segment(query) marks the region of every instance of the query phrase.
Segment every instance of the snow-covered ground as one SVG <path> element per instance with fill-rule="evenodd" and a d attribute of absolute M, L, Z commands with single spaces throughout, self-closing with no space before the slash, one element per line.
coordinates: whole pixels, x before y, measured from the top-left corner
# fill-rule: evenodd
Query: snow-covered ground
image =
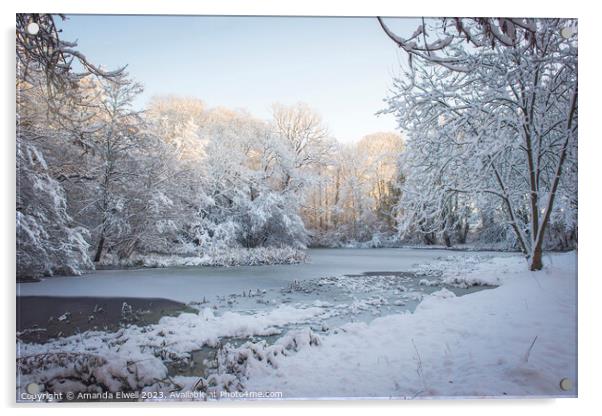
<path fill-rule="evenodd" d="M 577 376 L 576 257 L 575 252 L 545 256 L 546 268 L 541 272 L 528 272 L 522 256 L 505 254 L 415 252 L 414 260 L 385 259 L 384 251 L 372 250 L 371 255 L 358 256 L 339 271 L 368 271 L 366 263 L 374 262 L 382 266 L 375 270 L 419 272 L 422 291 L 406 289 L 407 275 L 330 276 L 328 266 L 317 280 L 313 272 L 291 273 L 297 266 L 291 266 L 285 279 L 304 292 L 314 287 L 338 287 L 337 298 L 343 292 L 359 297 L 352 302 L 319 299 L 272 306 L 252 311 L 217 308 L 201 304 L 199 313 L 162 318 L 158 324 L 144 327 L 130 326 L 115 333 L 90 331 L 44 344 L 18 343 L 18 395 L 31 383 L 39 383 L 53 391 L 134 391 L 161 392 L 161 399 L 219 398 L 219 392 L 281 392 L 283 398 L 352 397 L 545 396 L 575 396 Z M 361 308 L 370 308 L 378 314 L 386 315 L 386 305 L 397 302 L 401 305 L 412 300 L 419 303 L 415 312 L 403 311 L 374 319 L 349 322 Z M 501 285 L 497 288 L 461 296 L 454 295 L 455 288 L 481 284 Z M 573 381 L 573 388 L 563 392 L 558 385 L 564 377 Z M 330 327 L 326 324 L 334 317 L 347 317 L 346 323 Z M 262 300 L 263 291 L 254 291 L 243 298 Z M 174 373 L 171 367 L 174 363 L 194 370 Z M 390 292 L 389 297 L 374 296 L 374 290 Z M 211 349 L 204 359 L 195 359 L 195 355 L 202 354 L 207 347 Z M 94 287 L 103 282 L 98 273 L 94 279 Z M 194 390 L 201 396 L 181 396 Z M 22 286 L 32 287 L 53 282 L 49 281 Z M 147 284 L 160 279 L 155 276 L 145 280 Z"/>
<path fill-rule="evenodd" d="M 399 314 L 376 319 L 370 323 L 354 323 L 343 326 L 339 333 L 323 337 L 319 346 L 309 347 L 278 361 L 276 369 L 258 360 L 247 366 L 245 387 L 250 390 L 265 391 L 282 391 L 285 397 L 388 397 L 525 396 L 575 396 L 577 391 L 577 308 L 576 253 L 547 255 L 545 271 L 527 272 L 524 259 L 517 256 L 492 259 L 464 275 L 458 266 L 442 278 L 471 282 L 495 280 L 502 285 L 498 288 L 457 298 L 444 289 L 424 299 L 414 314 Z M 560 389 L 560 382 L 564 377 L 573 381 L 573 388 L 567 392 Z"/>

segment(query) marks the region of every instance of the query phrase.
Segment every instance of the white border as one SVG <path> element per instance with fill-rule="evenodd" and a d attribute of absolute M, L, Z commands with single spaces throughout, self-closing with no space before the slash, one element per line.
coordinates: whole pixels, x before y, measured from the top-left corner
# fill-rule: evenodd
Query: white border
<path fill-rule="evenodd" d="M 581 127 L 580 131 L 579 168 L 580 233 L 579 237 L 579 399 L 467 400 L 438 400 L 413 402 L 385 401 L 315 401 L 178 404 L 86 404 L 86 413 L 106 415 L 107 411 L 164 415 L 168 412 L 199 414 L 208 413 L 262 415 L 279 413 L 296 414 L 344 412 L 353 416 L 373 412 L 398 415 L 402 412 L 423 412 L 450 415 L 505 415 L 511 412 L 527 411 L 531 414 L 559 415 L 589 413 L 602 406 L 598 389 L 602 375 L 599 356 L 602 351 L 600 340 L 600 296 L 602 296 L 599 249 L 602 244 L 600 187 L 602 180 L 598 166 L 602 165 L 601 133 L 595 121 L 601 108 L 599 104 L 601 68 L 600 26 L 601 16 L 593 5 L 585 6 L 585 2 L 506 0 L 494 2 L 459 0 L 394 1 L 374 0 L 360 2 L 313 0 L 300 1 L 256 0 L 189 1 L 183 0 L 104 0 L 95 2 L 59 0 L 23 0 L 10 4 L 1 2 L 3 27 L 2 56 L 2 137 L 2 209 L 0 261 L 5 272 L 0 278 L 4 285 L 3 316 L 6 324 L 1 345 L 4 372 L 0 389 L 3 406 L 12 408 L 9 413 L 30 413 L 36 408 L 45 414 L 82 413 L 81 405 L 55 405 L 40 407 L 14 405 L 15 302 L 14 265 L 15 258 L 14 235 L 15 172 L 14 121 L 14 13 L 19 12 L 52 12 L 118 14 L 227 14 L 250 15 L 424 16 L 502 16 L 579 17 Z"/>

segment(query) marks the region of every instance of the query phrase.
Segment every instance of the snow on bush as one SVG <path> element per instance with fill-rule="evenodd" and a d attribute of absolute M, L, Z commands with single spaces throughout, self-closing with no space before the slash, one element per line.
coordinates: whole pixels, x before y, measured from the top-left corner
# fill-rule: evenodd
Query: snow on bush
<path fill-rule="evenodd" d="M 48 352 L 17 358 L 18 385 L 22 388 L 31 383 L 35 383 L 44 386 L 46 391 L 55 393 L 80 392 L 100 393 L 104 391 L 115 392 L 126 392 L 139 391 L 144 387 L 166 378 L 167 370 L 159 358 L 140 355 L 140 357 L 124 357 L 117 354 L 97 355 L 86 352 Z"/>
<path fill-rule="evenodd" d="M 86 240 L 89 234 L 85 228 L 76 226 L 67 209 L 67 197 L 61 184 L 50 176 L 47 164 L 41 152 L 24 137 L 21 131 L 17 137 L 17 174 L 18 178 L 16 224 L 17 260 L 17 278 L 35 278 L 57 274 L 67 274 L 78 275 L 94 267 L 88 253 L 89 244 Z"/>
<path fill-rule="evenodd" d="M 101 264 L 105 266 L 136 267 L 135 266 L 163 268 L 167 267 L 190 266 L 238 266 L 284 264 L 295 264 L 307 261 L 307 253 L 303 250 L 291 247 L 258 247 L 256 248 L 234 248 L 209 250 L 203 254 L 192 256 L 188 255 L 152 254 L 141 254 L 137 253 L 126 259 L 120 259 L 115 256 L 105 256 Z"/>
<path fill-rule="evenodd" d="M 146 388 L 145 391 L 168 391 L 172 393 L 163 397 L 168 400 L 199 400 L 220 399 L 223 392 L 244 392 L 246 382 L 251 374 L 261 373 L 266 374 L 278 369 L 279 362 L 285 358 L 305 349 L 320 345 L 321 341 L 319 337 L 309 329 L 291 331 L 270 345 L 266 341 L 254 342 L 247 342 L 237 347 L 228 343 L 220 348 L 216 355 L 216 367 L 213 373 L 201 377 L 179 376 L 170 377 L 169 380 L 172 384 L 167 388 L 160 385 L 154 385 Z"/>
<path fill-rule="evenodd" d="M 234 347 L 227 345 L 219 351 L 218 358 L 218 371 L 235 375 L 240 379 L 247 378 L 251 370 L 256 371 L 261 371 L 265 369 L 277 369 L 279 359 L 308 347 L 320 345 L 321 340 L 319 336 L 309 329 L 302 329 L 304 330 L 291 331 L 276 341 L 273 345 L 269 345 L 264 341 L 256 343 L 248 342 L 238 347 Z"/>
<path fill-rule="evenodd" d="M 163 317 L 158 324 L 144 327 L 130 326 L 113 333 L 90 331 L 64 338 L 52 340 L 45 344 L 19 343 L 17 355 L 17 380 L 18 390 L 23 390 L 30 382 L 45 385 L 46 391 L 59 392 L 139 391 L 145 388 L 160 389 L 162 385 L 175 385 L 167 376 L 167 363 L 188 363 L 192 352 L 206 345 L 222 349 L 218 369 L 218 374 L 245 357 L 258 361 L 277 351 L 295 351 L 307 344 L 316 346 L 319 342 L 317 336 L 308 330 L 288 333 L 273 345 L 247 343 L 238 348 L 223 344 L 224 340 L 281 334 L 283 326 L 294 323 L 307 323 L 329 313 L 327 309 L 320 307 L 296 308 L 285 304 L 270 311 L 264 311 L 249 315 L 228 312 L 216 317 L 212 309 L 206 308 L 196 314 L 184 313 L 176 317 Z M 245 375 L 245 371 L 240 363 L 237 372 L 205 379 L 205 386 L 217 385 L 224 390 L 225 384 L 232 388 L 238 383 L 237 378 Z"/>

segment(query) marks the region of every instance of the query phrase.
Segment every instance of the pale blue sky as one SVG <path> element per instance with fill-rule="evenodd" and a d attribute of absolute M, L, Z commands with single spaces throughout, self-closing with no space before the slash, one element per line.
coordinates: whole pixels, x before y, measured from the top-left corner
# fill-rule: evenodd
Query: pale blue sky
<path fill-rule="evenodd" d="M 275 102 L 289 104 L 304 101 L 321 114 L 332 135 L 342 141 L 354 141 L 371 132 L 396 130 L 392 115 L 375 116 L 385 105 L 383 101 L 404 57 L 382 31 L 376 18 L 269 17 L 139 16 L 72 15 L 61 25 L 65 40 L 78 40 L 80 50 L 93 62 L 112 69 L 127 64 L 130 75 L 145 86 L 145 91 L 136 104 L 142 108 L 151 96 L 170 94 L 201 98 L 209 107 L 222 106 L 245 109 L 255 116 L 266 119 L 270 117 L 271 104 Z M 402 35 L 412 33 L 418 22 L 414 19 L 387 19 L 388 24 Z"/>

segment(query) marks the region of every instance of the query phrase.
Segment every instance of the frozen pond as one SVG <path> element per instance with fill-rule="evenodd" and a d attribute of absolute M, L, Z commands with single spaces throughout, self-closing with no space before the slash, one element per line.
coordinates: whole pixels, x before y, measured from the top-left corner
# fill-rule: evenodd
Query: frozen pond
<path fill-rule="evenodd" d="M 249 266 L 241 267 L 203 267 L 114 270 L 97 271 L 83 276 L 51 278 L 35 283 L 19 283 L 17 289 L 23 304 L 21 308 L 22 324 L 29 320 L 42 327 L 46 326 L 47 312 L 52 309 L 55 315 L 67 314 L 73 318 L 64 325 L 58 322 L 54 332 L 68 334 L 74 330 L 101 329 L 119 323 L 120 304 L 124 302 L 133 305 L 144 317 L 167 313 L 158 307 L 163 300 L 179 302 L 174 310 L 189 308 L 200 310 L 211 308 L 218 316 L 228 311 L 249 314 L 272 310 L 281 305 L 289 305 L 295 308 L 319 307 L 329 311 L 327 315 L 309 323 L 312 329 L 319 330 L 338 326 L 347 322 L 362 321 L 368 322 L 376 317 L 401 312 L 413 312 L 424 296 L 444 288 L 424 280 L 424 276 L 412 270 L 418 265 L 423 265 L 444 257 L 458 255 L 457 252 L 433 249 L 309 249 L 309 262 L 296 265 Z M 445 287 L 458 297 L 485 288 L 481 287 L 465 288 Z M 102 305 L 105 311 L 102 316 L 93 312 Z M 87 324 L 88 315 L 94 315 L 95 319 Z M 146 319 L 141 319 L 137 324 L 142 325 Z M 146 307 L 135 307 L 144 304 L 148 300 Z M 113 316 L 112 321 L 106 322 L 109 316 Z M 111 308 L 110 302 L 118 305 Z"/>
<path fill-rule="evenodd" d="M 223 345 L 239 346 L 249 341 L 271 344 L 286 333 L 310 330 L 318 334 L 337 333 L 343 325 L 352 322 L 369 322 L 378 317 L 398 313 L 412 313 L 426 295 L 439 291 L 445 296 L 462 296 L 488 287 L 461 288 L 442 285 L 434 275 L 422 272 L 419 266 L 460 254 L 452 251 L 431 249 L 309 249 L 309 261 L 305 264 L 238 267 L 202 267 L 97 271 L 81 277 L 50 278 L 40 282 L 18 284 L 18 338 L 21 342 L 44 343 L 67 337 L 97 337 L 93 331 L 104 331 L 116 337 L 125 329 L 131 335 L 139 332 L 146 346 L 146 330 L 173 338 L 174 345 L 182 342 L 190 348 L 178 358 L 167 356 L 163 360 L 171 375 L 204 377 L 217 370 L 216 357 Z M 215 333 L 220 340 L 217 344 L 201 340 L 209 333 Z M 194 335 L 188 344 L 181 339 Z M 232 325 L 239 329 L 228 332 Z"/>
<path fill-rule="evenodd" d="M 402 272 L 410 270 L 415 264 L 422 264 L 443 256 L 457 255 L 457 252 L 433 249 L 309 249 L 309 263 L 293 265 L 252 266 L 232 267 L 198 267 L 178 268 L 111 270 L 98 271 L 78 277 L 58 277 L 47 279 L 41 282 L 17 284 L 17 295 L 30 296 L 72 296 L 162 298 L 188 303 L 233 294 L 241 294 L 245 291 L 254 290 L 278 290 L 288 287 L 291 283 L 331 276 L 358 275 L 368 272 Z"/>

